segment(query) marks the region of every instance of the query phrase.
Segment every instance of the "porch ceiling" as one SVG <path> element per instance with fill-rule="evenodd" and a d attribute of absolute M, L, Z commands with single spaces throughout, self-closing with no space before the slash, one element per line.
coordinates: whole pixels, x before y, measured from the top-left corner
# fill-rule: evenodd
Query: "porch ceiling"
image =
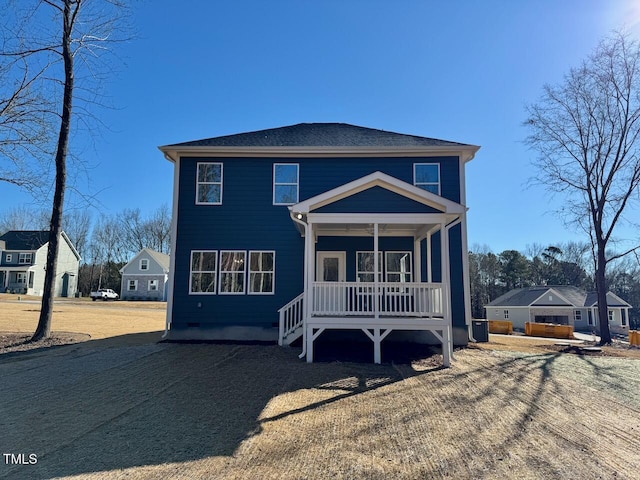
<path fill-rule="evenodd" d="M 314 231 L 317 235 L 324 236 L 352 236 L 373 237 L 374 223 L 367 224 L 351 223 L 324 223 L 324 224 L 314 224 Z M 435 223 L 431 224 L 396 224 L 380 223 L 378 226 L 378 236 L 403 236 L 418 237 L 437 230 L 440 228 L 440 224 Z"/>

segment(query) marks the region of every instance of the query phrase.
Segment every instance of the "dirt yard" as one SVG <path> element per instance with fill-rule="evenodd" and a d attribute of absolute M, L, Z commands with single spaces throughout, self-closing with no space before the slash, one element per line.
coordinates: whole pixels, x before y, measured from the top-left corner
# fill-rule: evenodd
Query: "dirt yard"
<path fill-rule="evenodd" d="M 638 478 L 640 467 L 640 360 L 610 356 L 583 356 L 544 350 L 552 342 L 542 341 L 541 347 L 508 347 L 502 337 L 492 337 L 492 344 L 456 351 L 453 367 L 445 370 L 419 352 L 400 355 L 390 347 L 383 349 L 383 358 L 394 362 L 381 365 L 333 360 L 308 365 L 297 358 L 298 350 L 261 345 L 155 343 L 153 330 L 165 324 L 162 309 L 152 313 L 140 305 L 132 307 L 122 304 L 55 305 L 63 313 L 76 312 L 82 323 L 59 316 L 53 328 L 91 335 L 91 340 L 72 345 L 0 354 L 0 453 L 24 454 L 25 465 L 0 458 L 0 478 L 155 479 L 245 479 L 249 478 L 314 479 L 364 478 L 368 479 L 485 478 L 503 479 Z M 1 302 L 0 331 L 5 330 L 5 313 L 25 306 Z M 11 324 L 17 332 L 17 322 L 33 313 L 19 311 Z M 146 333 L 121 334 L 126 325 L 138 327 Z M 106 335 L 111 327 L 118 337 Z"/>

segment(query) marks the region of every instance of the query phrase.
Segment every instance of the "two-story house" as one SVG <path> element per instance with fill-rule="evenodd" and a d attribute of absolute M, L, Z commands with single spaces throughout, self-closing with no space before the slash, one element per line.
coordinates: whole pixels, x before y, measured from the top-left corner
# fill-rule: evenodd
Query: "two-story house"
<path fill-rule="evenodd" d="M 448 365 L 452 344 L 466 344 L 471 331 L 466 228 L 465 163 L 475 157 L 477 146 L 336 123 L 311 123 L 193 141 L 159 147 L 167 159 L 174 163 L 173 244 L 170 271 L 166 336 L 172 339 L 278 340 L 283 345 L 303 336 L 303 355 L 312 362 L 314 340 L 326 330 L 361 330 L 374 344 L 374 361 L 380 362 L 380 345 L 384 338 L 433 340 L 443 344 L 444 363 Z"/>
<path fill-rule="evenodd" d="M 123 300 L 145 300 L 166 301 L 170 258 L 169 255 L 146 248 L 144 248 L 129 261 L 120 271 L 121 275 L 121 289 L 120 298 Z"/>
<path fill-rule="evenodd" d="M 10 231 L 0 236 L 0 292 L 10 292 L 41 296 L 43 292 L 49 233 L 48 231 Z M 80 256 L 66 234 L 62 231 L 59 246 L 54 296 L 64 297 L 73 296 L 77 290 L 77 282 Z"/>

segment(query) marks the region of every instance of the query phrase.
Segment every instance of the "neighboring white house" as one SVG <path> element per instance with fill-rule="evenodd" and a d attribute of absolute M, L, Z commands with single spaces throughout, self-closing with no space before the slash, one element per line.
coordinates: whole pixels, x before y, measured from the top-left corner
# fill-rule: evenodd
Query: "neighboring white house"
<path fill-rule="evenodd" d="M 42 296 L 44 286 L 45 268 L 48 249 L 48 243 L 49 231 L 9 231 L 0 237 L 0 291 Z M 56 277 L 54 289 L 54 296 L 61 297 L 69 297 L 74 295 L 77 290 L 77 284 L 80 256 L 66 234 L 62 231 L 59 246 Z"/>
<path fill-rule="evenodd" d="M 169 255 L 163 254 L 147 248 L 145 248 L 136 255 L 120 270 L 122 276 L 121 285 L 121 293 L 120 298 L 123 300 L 147 300 L 166 301 L 167 297 L 167 284 L 170 259 Z"/>
<path fill-rule="evenodd" d="M 595 331 L 599 333 L 597 296 L 596 292 L 587 292 L 573 286 L 535 286 L 511 290 L 484 306 L 486 313 L 486 318 L 490 320 L 504 320 L 511 321 L 514 328 L 524 330 L 526 322 L 551 323 L 569 325 L 573 326 L 575 331 Z M 615 332 L 628 330 L 630 304 L 608 291 L 607 296 L 608 315 L 610 328 Z"/>

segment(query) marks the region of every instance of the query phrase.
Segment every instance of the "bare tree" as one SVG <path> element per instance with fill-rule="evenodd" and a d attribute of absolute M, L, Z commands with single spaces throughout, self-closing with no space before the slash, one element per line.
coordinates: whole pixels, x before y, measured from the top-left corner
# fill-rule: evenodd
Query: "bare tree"
<path fill-rule="evenodd" d="M 0 213 L 0 235 L 12 230 L 48 230 L 49 218 L 50 213 L 43 209 L 36 209 L 25 206 L 17 206 Z"/>
<path fill-rule="evenodd" d="M 606 274 L 607 264 L 638 249 L 638 245 L 630 245 L 617 253 L 609 253 L 618 226 L 625 221 L 625 214 L 638 199 L 638 187 L 640 183 L 640 159 L 638 145 L 640 130 L 640 45 L 625 34 L 619 33 L 602 41 L 591 56 L 580 67 L 571 69 L 562 83 L 556 86 L 545 85 L 541 100 L 527 108 L 528 118 L 525 122 L 531 132 L 525 141 L 539 154 L 536 164 L 540 172 L 539 180 L 551 191 L 563 194 L 564 204 L 560 210 L 566 221 L 579 227 L 588 234 L 592 253 L 599 310 L 598 314 L 602 344 L 611 343 L 608 321 L 606 295 Z"/>
<path fill-rule="evenodd" d="M 74 102 L 80 92 L 80 111 L 89 103 L 95 103 L 96 82 L 99 78 L 100 53 L 105 51 L 105 42 L 113 41 L 112 35 L 119 16 L 121 4 L 118 0 L 40 0 L 31 2 L 21 2 L 14 19 L 6 10 L 4 19 L 1 57 L 9 61 L 2 64 L 9 69 L 4 78 L 14 79 L 15 95 L 9 95 L 7 112 L 24 112 L 26 120 L 18 119 L 8 125 L 30 131 L 25 125 L 32 125 L 33 136 L 45 135 L 44 145 L 53 144 L 55 176 L 52 209 L 49 228 L 48 248 L 42 304 L 38 325 L 31 340 L 36 341 L 50 336 L 58 248 L 62 226 L 64 201 L 67 178 L 67 163 L 72 125 Z M 16 179 L 26 171 L 20 167 L 29 161 L 18 152 L 15 156 L 20 162 L 14 161 L 13 179 L 4 179 L 21 186 Z M 84 85 L 76 83 L 78 70 L 87 72 Z M 43 118 L 40 125 L 32 119 L 35 111 Z M 16 66 L 24 66 L 21 71 L 16 72 Z M 35 86 L 39 87 L 37 94 L 33 94 Z M 52 129 L 52 125 L 57 125 L 55 135 Z M 10 145 L 23 145 L 14 141 Z M 22 102 L 10 99 L 24 99 Z M 26 140 L 17 134 L 19 140 Z"/>
<path fill-rule="evenodd" d="M 147 218 L 143 217 L 139 208 L 133 209 L 125 209 L 119 216 L 122 229 L 123 243 L 130 254 L 134 254 L 146 247 L 156 251 L 164 253 L 169 253 L 171 217 L 167 205 L 163 204 L 157 209 Z"/>

